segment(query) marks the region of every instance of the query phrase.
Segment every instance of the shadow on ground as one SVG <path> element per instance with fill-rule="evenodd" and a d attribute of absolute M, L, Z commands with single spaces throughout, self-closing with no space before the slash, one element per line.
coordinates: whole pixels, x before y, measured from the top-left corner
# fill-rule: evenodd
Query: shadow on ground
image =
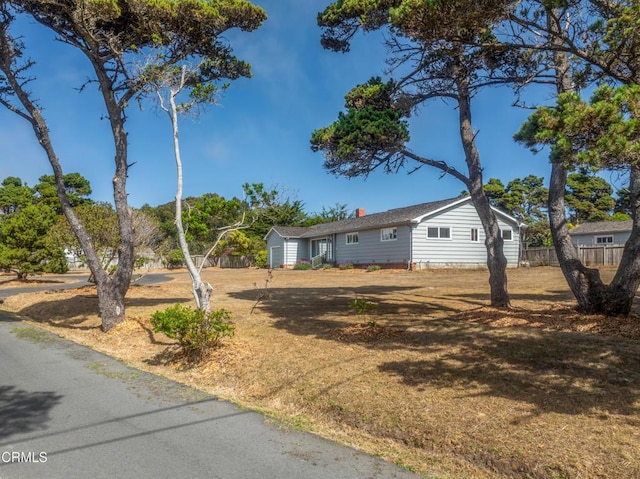
<path fill-rule="evenodd" d="M 272 288 L 256 307 L 273 319 L 272 326 L 292 334 L 341 343 L 348 343 L 379 351 L 403 352 L 412 359 L 385 361 L 382 355 L 378 368 L 381 373 L 397 377 L 404 383 L 420 391 L 432 388 L 459 388 L 461 395 L 504 397 L 533 405 L 535 411 L 568 414 L 598 414 L 605 422 L 607 414 L 638 415 L 640 394 L 640 321 L 637 317 L 621 318 L 584 317 L 568 306 L 552 306 L 553 302 L 567 299 L 566 292 L 537 295 L 520 295 L 525 299 L 543 301 L 550 306 L 543 310 L 514 309 L 506 312 L 488 308 L 484 295 L 430 295 L 421 288 L 363 286 L 351 288 Z M 355 297 L 378 303 L 378 309 L 369 316 L 358 316 L 347 306 Z M 343 334 L 357 327 L 367 333 L 367 321 L 386 334 Z M 251 299 L 255 291 L 248 290 L 230 295 L 240 299 Z"/>
<path fill-rule="evenodd" d="M 4 439 L 16 434 L 26 433 L 47 428 L 46 424 L 49 420 L 49 411 L 60 402 L 63 397 L 52 392 L 30 392 L 17 389 L 13 386 L 6 386 L 0 386 L 0 438 Z"/>
<path fill-rule="evenodd" d="M 83 294 L 63 299 L 53 299 L 49 301 L 42 301 L 20 309 L 17 314 L 27 317 L 36 322 L 44 323 L 63 328 L 84 330 L 99 329 L 99 324 L 84 324 L 92 318 L 99 315 L 98 300 L 96 294 Z M 159 308 L 180 302 L 184 302 L 187 298 L 183 297 L 174 297 L 170 298 L 127 298 L 125 303 L 127 308 L 156 306 Z M 47 311 L 55 311 L 58 316 L 52 317 Z M 78 314 L 79 310 L 83 313 Z"/>
<path fill-rule="evenodd" d="M 533 405 L 537 413 L 550 412 L 566 414 L 600 414 L 605 421 L 607 414 L 637 415 L 640 411 L 638 400 L 640 396 L 640 345 L 636 342 L 572 332 L 529 330 L 525 328 L 492 328 L 473 326 L 462 326 L 456 321 L 439 321 L 425 332 L 405 332 L 407 342 L 424 345 L 425 358 L 383 362 L 379 367 L 380 372 L 396 376 L 403 382 L 419 391 L 428 388 L 458 388 L 461 395 L 503 397 Z"/>
<path fill-rule="evenodd" d="M 228 293 L 232 298 L 258 302 L 257 307 L 265 313 L 274 318 L 287 318 L 312 320 L 352 314 L 349 308 L 349 303 L 355 300 L 371 301 L 377 303 L 379 312 L 383 314 L 395 315 L 399 317 L 406 316 L 425 315 L 444 310 L 456 311 L 440 304 L 429 304 L 429 297 L 420 293 L 421 288 L 406 286 L 388 286 L 372 285 L 370 286 L 337 287 L 287 288 L 270 288 L 263 290 L 251 289 Z"/>

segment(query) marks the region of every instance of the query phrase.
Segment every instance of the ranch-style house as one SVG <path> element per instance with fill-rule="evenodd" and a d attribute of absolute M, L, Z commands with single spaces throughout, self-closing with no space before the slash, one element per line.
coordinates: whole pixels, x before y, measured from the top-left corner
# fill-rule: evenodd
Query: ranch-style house
<path fill-rule="evenodd" d="M 358 266 L 378 265 L 384 268 L 424 269 L 431 267 L 470 267 L 486 265 L 487 252 L 484 243 L 485 237 L 481 222 L 469 196 L 460 197 L 389 210 L 381 213 L 365 214 L 364 210 L 358 208 L 354 218 L 306 227 L 272 227 L 265 237 L 268 250 L 268 263 L 271 268 L 291 268 L 298 262 L 310 262 L 315 266 L 325 263 L 340 265 L 349 263 Z M 515 218 L 493 207 L 498 220 L 504 241 L 504 252 L 508 260 L 508 267 L 517 267 L 520 255 L 520 225 Z"/>

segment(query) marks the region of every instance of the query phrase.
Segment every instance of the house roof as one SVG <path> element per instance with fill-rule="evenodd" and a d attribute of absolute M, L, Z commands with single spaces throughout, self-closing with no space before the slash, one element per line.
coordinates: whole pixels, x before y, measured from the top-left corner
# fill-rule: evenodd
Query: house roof
<path fill-rule="evenodd" d="M 608 233 L 627 232 L 632 230 L 632 220 L 626 220 L 624 221 L 608 221 L 585 223 L 577 226 L 569 231 L 569 234 L 573 236 L 577 235 L 592 234 Z"/>
<path fill-rule="evenodd" d="M 295 238 L 300 238 L 304 233 L 308 231 L 309 227 L 299 227 L 279 226 L 275 226 L 271 229 L 275 231 L 282 237 Z"/>
<path fill-rule="evenodd" d="M 395 225 L 405 224 L 409 224 L 417 219 L 458 202 L 463 202 L 467 197 L 458 197 L 449 199 L 389 210 L 384 212 L 369 214 L 359 217 L 347 219 L 329 223 L 323 223 L 309 227 L 301 237 L 306 238 L 320 236 L 328 234 L 341 233 L 353 231 L 359 231 Z"/>
<path fill-rule="evenodd" d="M 310 238 L 339 233 L 352 232 L 413 223 L 420 222 L 426 217 L 452 206 L 470 201 L 470 196 L 459 196 L 459 197 L 388 210 L 384 212 L 369 214 L 364 216 L 327 223 L 318 224 L 310 227 L 287 227 L 275 226 L 269 231 L 274 231 L 282 237 L 297 238 Z M 509 215 L 494 209 L 496 211 L 514 221 Z"/>

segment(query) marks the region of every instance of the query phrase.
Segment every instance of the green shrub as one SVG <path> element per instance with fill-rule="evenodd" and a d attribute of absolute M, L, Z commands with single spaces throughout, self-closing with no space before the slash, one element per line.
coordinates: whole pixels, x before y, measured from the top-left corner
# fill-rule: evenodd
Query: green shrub
<path fill-rule="evenodd" d="M 295 270 L 310 270 L 312 269 L 312 265 L 310 263 L 306 262 L 300 262 L 296 264 L 295 264 L 293 268 Z"/>
<path fill-rule="evenodd" d="M 348 303 L 349 307 L 355 310 L 357 315 L 362 315 L 367 313 L 371 311 L 374 311 L 378 309 L 378 304 L 376 303 L 360 299 L 356 299 Z"/>
<path fill-rule="evenodd" d="M 265 250 L 261 250 L 256 253 L 254 257 L 255 265 L 260 268 L 266 268 L 269 266 L 268 262 L 267 251 Z"/>
<path fill-rule="evenodd" d="M 163 258 L 163 262 L 166 268 L 170 269 L 183 267 L 184 263 L 184 258 L 183 254 L 181 250 L 172 250 Z"/>
<path fill-rule="evenodd" d="M 372 327 L 376 327 L 376 321 L 374 317 L 370 316 L 370 314 L 378 310 L 378 304 L 376 303 L 357 298 L 348 303 L 349 308 L 355 309 L 357 316 L 367 316 L 368 318 L 367 324 Z"/>
<path fill-rule="evenodd" d="M 202 357 L 209 348 L 216 346 L 223 337 L 232 337 L 236 329 L 231 320 L 231 313 L 227 310 L 221 309 L 207 313 L 201 310 L 177 304 L 162 311 L 157 311 L 152 314 L 151 322 L 154 332 L 161 332 L 170 338 L 176 339 L 183 350 L 198 357 Z"/>
<path fill-rule="evenodd" d="M 339 265 L 339 269 L 343 270 L 347 270 L 354 269 L 354 265 L 351 263 L 344 263 Z"/>
<path fill-rule="evenodd" d="M 369 265 L 366 269 L 367 273 L 368 272 L 378 271 L 382 269 L 381 268 L 379 265 L 375 265 Z"/>

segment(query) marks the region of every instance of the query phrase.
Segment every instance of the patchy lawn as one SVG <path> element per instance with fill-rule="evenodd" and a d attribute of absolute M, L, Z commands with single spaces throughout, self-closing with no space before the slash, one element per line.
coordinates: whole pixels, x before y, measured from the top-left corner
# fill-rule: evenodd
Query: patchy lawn
<path fill-rule="evenodd" d="M 207 270 L 204 277 L 214 285 L 214 306 L 232 310 L 237 328 L 236 336 L 212 353 L 208 361 L 192 369 L 173 362 L 175 342 L 152 332 L 149 321 L 152 312 L 178 302 L 190 304 L 190 286 L 185 272 L 171 273 L 172 282 L 151 286 L 133 286 L 128 297 L 128 320 L 108 334 L 100 333 L 95 289 L 23 294 L 6 299 L 2 307 L 69 338 L 119 358 L 132 365 L 161 374 L 263 412 L 284 423 L 314 432 L 379 456 L 432 478 L 640 478 L 640 318 L 636 315 L 621 319 L 579 316 L 573 310 L 573 300 L 558 268 L 524 268 L 508 272 L 513 309 L 505 313 L 488 308 L 488 273 L 482 270 L 378 271 L 275 271 L 270 281 L 266 270 Z M 378 305 L 359 315 L 353 301 Z M 611 278 L 613 270 L 602 270 L 603 277 Z"/>

